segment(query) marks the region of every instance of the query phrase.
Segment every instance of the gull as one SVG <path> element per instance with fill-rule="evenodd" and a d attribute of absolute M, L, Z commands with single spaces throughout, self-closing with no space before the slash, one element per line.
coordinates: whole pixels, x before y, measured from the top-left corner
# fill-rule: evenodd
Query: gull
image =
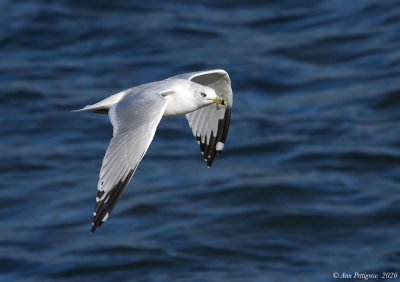
<path fill-rule="evenodd" d="M 229 126 L 233 97 L 230 78 L 226 70 L 218 69 L 183 74 L 174 76 L 161 81 L 153 82 L 133 87 L 113 95 L 97 103 L 85 107 L 73 112 L 90 111 L 102 114 L 108 114 L 113 128 L 113 136 L 107 149 L 101 167 L 97 188 L 96 205 L 94 209 L 91 234 L 104 223 L 129 183 L 153 139 L 157 127 L 162 117 L 185 115 L 196 139 L 200 146 L 201 152 L 209 168 L 215 158 L 223 149 Z"/>

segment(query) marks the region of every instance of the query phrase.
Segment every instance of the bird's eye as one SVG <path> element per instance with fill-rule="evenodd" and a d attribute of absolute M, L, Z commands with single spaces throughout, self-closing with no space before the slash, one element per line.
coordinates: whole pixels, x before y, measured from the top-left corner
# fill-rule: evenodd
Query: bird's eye
<path fill-rule="evenodd" d="M 204 97 L 206 97 L 206 94 L 203 92 L 201 92 L 201 96 Z"/>

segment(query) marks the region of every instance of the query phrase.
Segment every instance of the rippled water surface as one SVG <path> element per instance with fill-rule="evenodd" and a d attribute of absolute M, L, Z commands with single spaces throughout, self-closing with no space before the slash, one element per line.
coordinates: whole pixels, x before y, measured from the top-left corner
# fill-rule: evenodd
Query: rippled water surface
<path fill-rule="evenodd" d="M 124 1 L 4 1 L 0 2 L 0 150 L 0 281 L 48 281 L 61 280 L 86 281 L 331 281 L 334 273 L 400 271 L 400 6 L 398 1 L 198 1 L 194 4 L 178 1 L 151 1 L 135 4 Z M 214 68 L 225 68 L 231 75 L 234 100 L 230 130 L 223 154 L 215 160 L 212 169 L 206 168 L 185 118 L 168 118 L 161 122 L 153 142 L 131 183 L 107 222 L 91 236 L 90 232 L 99 168 L 113 131 L 107 116 L 69 112 L 132 86 L 181 73 Z"/>

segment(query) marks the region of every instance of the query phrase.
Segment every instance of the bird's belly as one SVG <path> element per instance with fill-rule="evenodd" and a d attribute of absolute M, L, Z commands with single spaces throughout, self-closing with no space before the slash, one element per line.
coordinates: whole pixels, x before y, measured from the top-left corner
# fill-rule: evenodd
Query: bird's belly
<path fill-rule="evenodd" d="M 194 111 L 195 109 L 191 109 L 191 110 L 175 108 L 169 110 L 167 106 L 164 112 L 163 116 L 167 117 L 170 116 L 175 116 L 184 115 Z"/>

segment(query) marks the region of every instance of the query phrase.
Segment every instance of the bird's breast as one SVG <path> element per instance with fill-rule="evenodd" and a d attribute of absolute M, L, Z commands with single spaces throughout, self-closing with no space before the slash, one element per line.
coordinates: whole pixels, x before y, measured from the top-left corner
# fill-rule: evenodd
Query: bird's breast
<path fill-rule="evenodd" d="M 164 116 L 173 116 L 184 115 L 194 111 L 202 107 L 198 105 L 193 101 L 189 99 L 180 97 L 179 95 L 175 96 L 173 94 L 165 97 L 166 101 L 167 99 L 167 104 L 164 112 Z"/>

